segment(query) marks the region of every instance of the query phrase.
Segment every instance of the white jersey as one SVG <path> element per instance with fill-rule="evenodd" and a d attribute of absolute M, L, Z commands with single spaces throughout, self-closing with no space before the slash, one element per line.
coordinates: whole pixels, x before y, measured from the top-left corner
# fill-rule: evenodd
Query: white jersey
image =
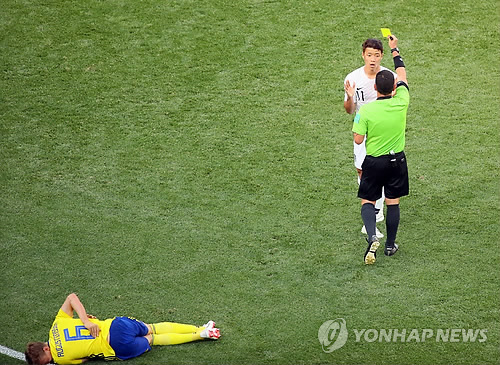
<path fill-rule="evenodd" d="M 344 85 L 348 80 L 351 85 L 355 84 L 355 93 L 353 97 L 355 105 L 355 112 L 357 113 L 362 105 L 369 103 L 377 99 L 377 93 L 374 88 L 375 82 L 375 78 L 371 79 L 367 76 L 364 70 L 364 65 L 348 74 L 344 81 Z M 366 155 L 365 139 L 362 144 L 357 144 L 353 141 L 354 149 L 354 164 L 356 168 L 360 169 Z M 398 76 L 392 71 L 380 65 L 380 70 L 388 70 L 393 72 L 395 78 Z M 344 101 L 347 101 L 347 93 L 345 93 Z"/>
<path fill-rule="evenodd" d="M 351 85 L 355 84 L 354 102 L 356 106 L 355 112 L 357 113 L 362 105 L 366 104 L 373 101 L 377 99 L 377 93 L 374 88 L 375 82 L 375 78 L 371 79 L 368 77 L 364 71 L 364 66 L 353 71 L 347 75 L 344 81 L 344 85 L 348 80 Z M 380 65 L 380 70 L 388 70 L 388 69 Z M 345 93 L 344 101 L 348 100 L 347 99 L 347 93 Z M 398 76 L 393 72 L 395 78 Z"/>

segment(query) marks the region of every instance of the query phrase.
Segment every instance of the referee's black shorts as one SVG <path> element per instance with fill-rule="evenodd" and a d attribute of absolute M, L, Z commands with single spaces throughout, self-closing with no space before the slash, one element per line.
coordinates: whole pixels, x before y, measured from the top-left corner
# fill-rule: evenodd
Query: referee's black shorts
<path fill-rule="evenodd" d="M 358 192 L 358 197 L 364 199 L 371 201 L 377 201 L 382 195 L 382 187 L 384 187 L 386 198 L 393 199 L 408 195 L 409 191 L 408 173 L 406 157 L 403 151 L 392 155 L 386 155 L 375 157 L 367 155 L 362 165 L 362 173 L 361 180 Z"/>

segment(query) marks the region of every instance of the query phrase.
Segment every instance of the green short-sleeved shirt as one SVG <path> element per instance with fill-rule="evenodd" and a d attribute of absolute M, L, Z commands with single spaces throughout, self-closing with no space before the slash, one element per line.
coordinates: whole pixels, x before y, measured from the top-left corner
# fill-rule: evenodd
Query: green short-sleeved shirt
<path fill-rule="evenodd" d="M 397 153 L 404 150 L 405 144 L 406 115 L 409 103 L 409 92 L 405 83 L 398 85 L 394 97 L 378 99 L 371 103 L 363 105 L 355 116 L 352 131 L 358 134 L 366 136 L 366 154 L 375 157 L 389 154 L 391 150 Z"/>

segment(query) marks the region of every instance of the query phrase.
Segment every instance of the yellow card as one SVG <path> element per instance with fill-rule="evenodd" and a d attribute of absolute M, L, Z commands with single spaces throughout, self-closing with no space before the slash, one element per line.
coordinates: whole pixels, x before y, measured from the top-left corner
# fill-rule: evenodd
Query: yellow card
<path fill-rule="evenodd" d="M 390 36 L 391 34 L 391 32 L 389 28 L 381 28 L 382 35 L 384 38 Z"/>

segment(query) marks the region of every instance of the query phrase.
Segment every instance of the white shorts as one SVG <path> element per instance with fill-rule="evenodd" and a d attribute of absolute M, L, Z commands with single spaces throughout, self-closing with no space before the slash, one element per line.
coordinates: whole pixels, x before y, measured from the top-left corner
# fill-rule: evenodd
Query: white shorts
<path fill-rule="evenodd" d="M 361 170 L 363 162 L 366 156 L 366 148 L 365 144 L 366 138 L 361 144 L 357 144 L 353 141 L 354 149 L 354 164 L 356 168 Z"/>

